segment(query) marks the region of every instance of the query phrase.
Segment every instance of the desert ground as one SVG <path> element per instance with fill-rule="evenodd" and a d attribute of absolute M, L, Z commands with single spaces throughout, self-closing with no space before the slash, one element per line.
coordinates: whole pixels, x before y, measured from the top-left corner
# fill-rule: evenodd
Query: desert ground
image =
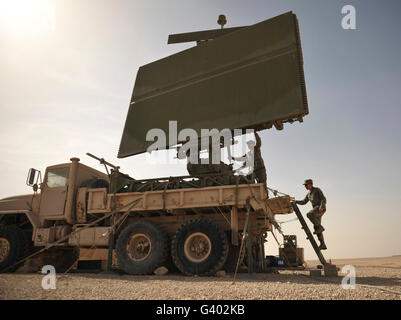
<path fill-rule="evenodd" d="M 259 300 L 274 299 L 345 299 L 349 300 L 358 299 L 380 299 L 401 300 L 401 256 L 394 257 L 332 260 L 340 269 L 339 276 L 335 278 L 323 277 L 311 277 L 308 271 L 285 271 L 281 270 L 277 273 L 256 274 L 249 276 L 243 273 L 239 274 L 236 283 L 232 284 L 233 274 L 228 274 L 223 277 L 191 277 L 174 274 L 169 274 L 162 276 L 132 276 L 124 274 L 69 273 L 57 275 L 56 290 L 44 290 L 41 285 L 43 274 L 0 274 L 0 299 L 4 300 L 11 299 L 73 299 L 128 299 L 139 300 L 146 299 L 150 300 L 169 299 L 173 300 L 198 299 L 215 299 L 219 300 L 232 299 L 255 299 Z M 341 268 L 345 265 L 351 265 L 355 267 L 356 273 L 356 288 L 345 290 L 341 285 L 342 277 Z M 308 261 L 307 265 L 312 268 L 318 261 Z"/>

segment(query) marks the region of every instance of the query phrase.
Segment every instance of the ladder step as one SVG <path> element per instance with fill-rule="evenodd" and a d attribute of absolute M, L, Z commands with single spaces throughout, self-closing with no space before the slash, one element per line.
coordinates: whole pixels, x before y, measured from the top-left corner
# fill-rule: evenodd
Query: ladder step
<path fill-rule="evenodd" d="M 304 219 L 296 204 L 293 204 L 293 208 L 300 222 L 302 230 L 306 233 L 306 238 L 311 244 L 321 263 L 325 266 L 326 262 L 323 255 L 320 250 L 316 242 L 314 237 Z"/>

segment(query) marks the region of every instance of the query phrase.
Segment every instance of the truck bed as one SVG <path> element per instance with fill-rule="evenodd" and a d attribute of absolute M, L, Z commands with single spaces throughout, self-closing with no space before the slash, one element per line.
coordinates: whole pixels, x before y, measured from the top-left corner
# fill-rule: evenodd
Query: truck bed
<path fill-rule="evenodd" d="M 250 196 L 252 208 L 256 211 L 261 210 L 267 213 L 272 217 L 277 214 L 287 214 L 293 212 L 288 196 L 267 199 L 267 192 L 264 184 L 260 183 L 259 184 L 218 186 L 201 188 L 193 188 L 159 191 L 138 192 L 113 194 L 108 194 L 106 188 L 96 189 L 87 189 L 89 195 L 88 200 L 87 213 L 91 214 L 106 213 L 111 212 L 114 203 L 122 207 L 121 212 L 132 211 L 151 211 L 166 210 L 174 212 L 174 210 L 181 209 L 211 208 L 229 206 L 227 207 L 235 206 L 243 209 L 246 205 L 246 201 Z M 135 200 L 139 201 L 131 207 L 127 206 Z"/>

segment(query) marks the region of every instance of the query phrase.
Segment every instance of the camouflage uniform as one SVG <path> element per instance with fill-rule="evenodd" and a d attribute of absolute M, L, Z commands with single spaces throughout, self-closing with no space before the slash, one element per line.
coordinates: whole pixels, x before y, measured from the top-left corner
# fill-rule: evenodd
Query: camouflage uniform
<path fill-rule="evenodd" d="M 244 161 L 244 165 L 236 170 L 238 171 L 244 168 L 249 167 L 250 170 L 249 177 L 254 177 L 258 183 L 265 183 L 266 185 L 267 179 L 266 170 L 263 159 L 261 153 L 261 140 L 257 132 L 255 132 L 256 144 L 252 141 L 254 143 L 254 148 L 250 150 L 247 154 L 241 157 L 232 157 L 233 160 L 238 161 Z"/>
<path fill-rule="evenodd" d="M 321 224 L 322 217 L 326 211 L 326 199 L 321 189 L 312 186 L 312 189 L 308 193 L 304 199 L 305 200 L 300 200 L 296 201 L 297 204 L 304 205 L 310 201 L 312 205 L 313 209 L 308 212 L 307 216 L 314 226 L 315 232 L 314 232 L 317 236 L 320 242 L 324 244 L 323 230 L 325 230 Z M 310 180 L 306 180 L 304 184 L 307 184 L 313 182 Z M 319 213 L 319 209 L 323 209 L 323 211 Z"/>
<path fill-rule="evenodd" d="M 255 132 L 256 144 L 254 148 L 254 160 L 255 174 L 257 182 L 262 183 L 266 183 L 267 181 L 266 169 L 264 163 L 261 153 L 261 140 L 257 132 Z"/>

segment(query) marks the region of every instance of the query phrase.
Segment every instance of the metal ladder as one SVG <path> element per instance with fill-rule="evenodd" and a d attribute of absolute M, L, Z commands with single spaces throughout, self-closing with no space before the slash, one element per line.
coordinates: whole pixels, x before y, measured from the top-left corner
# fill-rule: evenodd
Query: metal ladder
<path fill-rule="evenodd" d="M 327 265 L 327 263 L 319 247 L 316 242 L 314 237 L 309 228 L 296 203 L 292 203 L 292 206 L 302 226 L 302 228 L 305 232 L 307 236 L 307 238 L 310 242 L 319 259 L 323 266 Z"/>

